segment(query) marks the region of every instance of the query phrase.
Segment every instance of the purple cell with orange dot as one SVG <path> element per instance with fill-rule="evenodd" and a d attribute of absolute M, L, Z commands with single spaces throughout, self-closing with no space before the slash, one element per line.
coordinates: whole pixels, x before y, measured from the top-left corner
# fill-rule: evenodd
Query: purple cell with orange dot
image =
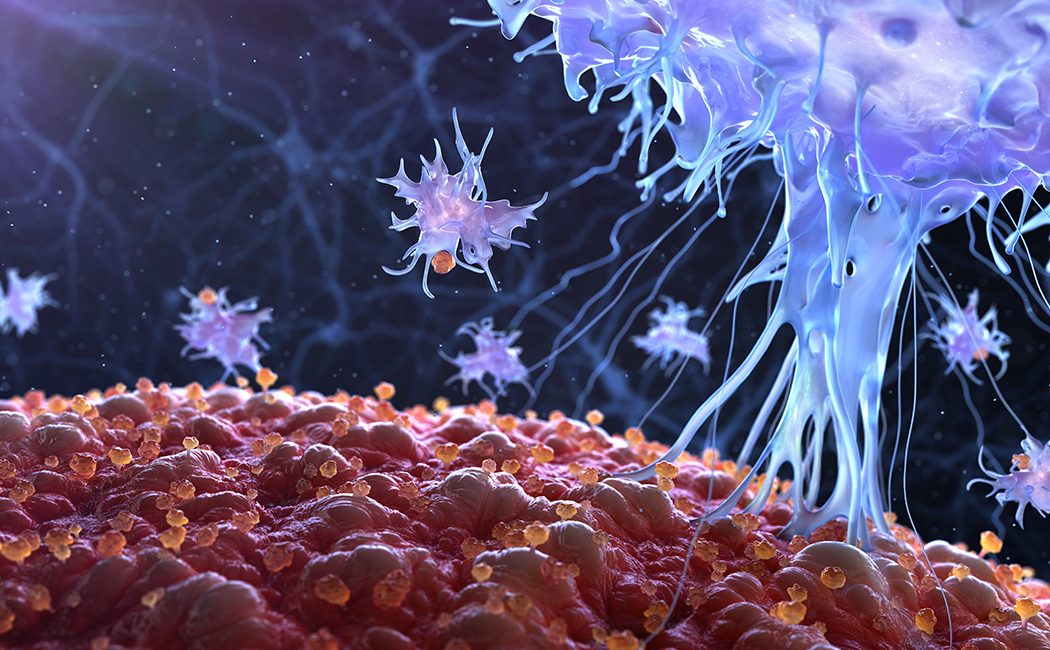
<path fill-rule="evenodd" d="M 255 297 L 232 304 L 227 297 L 227 288 L 216 290 L 205 288 L 195 295 L 182 288 L 181 292 L 189 299 L 191 312 L 179 315 L 184 323 L 175 327 L 187 343 L 181 352 L 193 359 L 210 358 L 220 362 L 225 369 L 224 379 L 232 375 L 238 375 L 237 366 L 244 366 L 255 372 L 261 371 L 260 354 L 269 347 L 259 334 L 260 326 L 272 321 L 272 308 L 259 308 Z"/>
<path fill-rule="evenodd" d="M 1006 371 L 1009 354 L 1005 349 L 1011 338 L 998 329 L 997 312 L 994 306 L 990 308 L 981 316 L 978 312 L 979 292 L 975 289 L 969 294 L 966 306 L 961 306 L 950 297 L 935 294 L 934 298 L 944 310 L 946 317 L 942 323 L 934 323 L 931 334 L 935 345 L 944 355 L 948 362 L 947 374 L 957 367 L 971 380 L 980 383 L 973 372 L 991 357 L 996 357 L 1000 366 L 997 378 Z"/>
<path fill-rule="evenodd" d="M 464 165 L 458 173 L 451 174 L 442 156 L 440 144 L 435 140 L 436 155 L 431 162 L 420 156 L 423 168 L 419 181 L 413 181 L 406 175 L 403 158 L 396 176 L 376 180 L 396 188 L 395 195 L 415 207 L 415 214 L 403 220 L 392 213 L 390 228 L 398 232 L 414 227 L 419 229 L 418 241 L 407 249 L 401 260 L 409 259 L 408 265 L 399 271 L 383 267 L 389 275 L 403 275 L 413 270 L 421 257 L 426 258 L 422 282 L 423 292 L 430 298 L 434 297 L 428 286 L 430 268 L 439 274 L 449 273 L 457 264 L 468 270 L 486 275 L 494 291 L 499 291 L 489 266 L 494 247 L 507 251 L 512 245 L 528 248 L 528 244 L 512 238 L 513 229 L 526 227 L 528 220 L 536 218 L 532 213 L 546 201 L 546 194 L 536 203 L 516 208 L 506 200 L 490 201 L 481 170 L 482 160 L 493 133 L 491 128 L 479 154 L 473 154 L 466 145 L 456 113 L 453 109 L 453 119 L 456 136 L 456 148 Z"/>
<path fill-rule="evenodd" d="M 992 488 L 989 496 L 994 498 L 1001 504 L 1005 505 L 1010 502 L 1017 503 L 1016 522 L 1023 528 L 1024 524 L 1023 517 L 1029 504 L 1044 518 L 1050 510 L 1050 447 L 1029 435 L 1021 442 L 1022 453 L 1013 456 L 1009 473 L 1000 473 L 987 469 L 983 462 L 983 453 L 979 457 L 981 468 L 989 478 L 976 478 L 971 480 L 967 487 L 977 483 L 986 484 Z"/>

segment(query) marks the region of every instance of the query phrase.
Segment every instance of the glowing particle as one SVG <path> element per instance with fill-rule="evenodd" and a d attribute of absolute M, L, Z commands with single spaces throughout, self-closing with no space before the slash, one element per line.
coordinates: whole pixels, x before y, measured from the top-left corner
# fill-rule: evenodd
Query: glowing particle
<path fill-rule="evenodd" d="M 718 545 L 711 541 L 703 538 L 698 538 L 694 548 L 694 553 L 700 560 L 707 562 L 711 562 L 717 558 L 719 551 Z"/>
<path fill-rule="evenodd" d="M 464 557 L 468 560 L 472 560 L 486 550 L 485 544 L 479 540 L 473 537 L 468 537 L 461 543 L 460 547 Z"/>
<path fill-rule="evenodd" d="M 679 472 L 678 468 L 675 464 L 668 462 L 658 462 L 655 467 L 655 471 L 656 475 L 662 478 L 673 479 L 677 478 Z"/>
<path fill-rule="evenodd" d="M 170 509 L 174 506 L 174 496 L 170 494 L 160 494 L 155 500 L 154 504 L 157 509 L 162 511 Z"/>
<path fill-rule="evenodd" d="M 165 519 L 169 526 L 176 527 L 184 527 L 189 523 L 189 519 L 185 515 L 182 510 L 173 508 L 167 511 Z"/>
<path fill-rule="evenodd" d="M 133 458 L 131 451 L 125 447 L 115 446 L 108 451 L 107 456 L 111 462 L 119 467 L 122 467 L 132 462 Z"/>
<path fill-rule="evenodd" d="M 804 602 L 808 596 L 808 590 L 796 583 L 787 589 L 788 596 L 792 602 Z"/>
<path fill-rule="evenodd" d="M 471 570 L 471 574 L 476 582 L 485 582 L 490 578 L 493 572 L 493 568 L 489 565 L 485 563 L 480 562 L 475 564 L 474 564 Z"/>
<path fill-rule="evenodd" d="M 922 608 L 917 611 L 915 615 L 915 627 L 922 632 L 929 635 L 933 634 L 937 619 L 935 614 L 931 608 Z"/>
<path fill-rule="evenodd" d="M 288 544 L 280 543 L 269 545 L 263 555 L 263 562 L 268 571 L 275 573 L 279 572 L 291 566 L 293 559 L 293 552 Z"/>
<path fill-rule="evenodd" d="M 443 463 L 450 464 L 459 456 L 459 446 L 454 443 L 445 443 L 443 444 L 439 444 L 434 450 L 435 457 Z"/>
<path fill-rule="evenodd" d="M 1022 621 L 1022 627 L 1027 626 L 1028 621 L 1040 613 L 1040 606 L 1030 597 L 1024 596 L 1017 599 L 1014 605 L 1013 609 L 1020 617 Z"/>
<path fill-rule="evenodd" d="M 958 580 L 962 580 L 970 576 L 971 573 L 969 568 L 963 564 L 957 564 L 952 567 L 950 572 L 950 576 L 955 578 Z"/>
<path fill-rule="evenodd" d="M 628 443 L 633 446 L 641 443 L 645 441 L 644 435 L 640 429 L 632 427 L 625 430 L 624 436 Z"/>
<path fill-rule="evenodd" d="M 317 580 L 314 584 L 313 592 L 320 599 L 330 604 L 341 607 L 349 601 L 351 594 L 350 590 L 343 580 L 334 574 L 326 574 Z"/>
<path fill-rule="evenodd" d="M 186 500 L 192 498 L 195 494 L 195 487 L 193 483 L 186 479 L 174 481 L 169 484 L 169 493 L 181 500 Z"/>
<path fill-rule="evenodd" d="M 674 481 L 668 478 L 664 477 L 658 477 L 657 482 L 657 486 L 661 491 L 668 492 L 674 489 L 675 485 Z"/>
<path fill-rule="evenodd" d="M 156 588 L 149 591 L 142 596 L 139 602 L 148 609 L 154 609 L 163 597 L 165 594 L 165 589 L 161 588 Z"/>
<path fill-rule="evenodd" d="M 118 514 L 109 520 L 109 524 L 112 529 L 121 532 L 129 532 L 132 528 L 134 524 L 134 516 L 127 510 L 118 511 Z"/>
<path fill-rule="evenodd" d="M 605 642 L 608 650 L 638 650 L 641 646 L 640 642 L 631 630 L 624 630 L 622 631 L 615 631 L 608 634 Z"/>
<path fill-rule="evenodd" d="M 58 457 L 53 455 L 48 455 L 44 460 L 44 465 L 50 468 L 54 468 L 59 465 L 59 461 Z"/>
<path fill-rule="evenodd" d="M 28 332 L 35 332 L 38 324 L 38 311 L 46 307 L 58 306 L 51 298 L 45 287 L 55 277 L 32 274 L 22 278 L 16 269 L 8 268 L 6 273 L 7 281 L 7 291 L 0 290 L 0 331 L 7 332 L 14 330 L 19 338 Z"/>
<path fill-rule="evenodd" d="M 554 449 L 544 443 L 540 443 L 533 446 L 530 451 L 537 464 L 543 464 L 551 462 L 554 458 Z"/>
<path fill-rule="evenodd" d="M 776 553 L 776 549 L 771 543 L 763 539 L 753 542 L 749 547 L 755 558 L 761 560 L 768 560 L 774 558 Z"/>
<path fill-rule="evenodd" d="M 34 612 L 50 611 L 52 607 L 51 595 L 49 589 L 44 584 L 32 584 L 27 591 L 27 600 L 30 607 Z"/>
<path fill-rule="evenodd" d="M 535 522 L 526 526 L 524 530 L 524 535 L 527 542 L 532 546 L 538 546 L 547 542 L 550 536 L 550 532 L 547 526 L 539 522 Z"/>
<path fill-rule="evenodd" d="M 112 557 L 121 553 L 126 545 L 126 538 L 120 531 L 110 530 L 100 535 L 96 542 L 96 550 L 104 557 Z"/>
<path fill-rule="evenodd" d="M 0 635 L 3 635 L 9 632 L 13 629 L 15 620 L 15 614 L 5 605 L 0 605 Z"/>
<path fill-rule="evenodd" d="M 464 394 L 472 382 L 476 382 L 492 400 L 506 394 L 507 387 L 512 384 L 521 384 L 531 393 L 532 389 L 528 382 L 528 371 L 519 358 L 521 349 L 513 346 L 522 333 L 518 331 L 502 332 L 494 329 L 494 322 L 492 318 L 485 318 L 475 323 L 467 323 L 459 328 L 455 334 L 470 336 L 476 350 L 468 353 L 460 352 L 453 359 L 440 350 L 439 354 L 444 360 L 458 367 L 458 372 L 449 378 L 446 384 L 459 380 Z"/>
<path fill-rule="evenodd" d="M 186 529 L 182 526 L 173 526 L 159 534 L 159 539 L 163 547 L 173 551 L 178 552 L 185 540 L 187 535 Z"/>
<path fill-rule="evenodd" d="M 187 436 L 183 438 L 182 443 L 183 447 L 187 450 L 191 450 L 196 449 L 199 445 L 199 440 L 195 437 L 191 436 Z"/>
<path fill-rule="evenodd" d="M 526 594 L 515 593 L 508 596 L 506 602 L 508 608 L 512 614 L 520 618 L 526 616 L 533 606 L 533 600 Z"/>
<path fill-rule="evenodd" d="M 695 610 L 708 601 L 708 597 L 700 588 L 690 588 L 686 597 L 686 604 Z"/>
<path fill-rule="evenodd" d="M 354 496 L 361 497 L 366 497 L 370 492 L 371 488 L 369 483 L 360 479 L 353 482 L 351 489 Z"/>
<path fill-rule="evenodd" d="M 688 359 L 694 359 L 700 362 L 706 372 L 709 368 L 711 361 L 707 336 L 689 329 L 688 324 L 693 317 L 703 315 L 705 310 L 699 309 L 690 310 L 683 302 L 677 302 L 664 295 L 665 309 L 657 308 L 649 313 L 650 327 L 644 336 L 636 336 L 631 339 L 637 347 L 649 353 L 649 357 L 646 366 L 659 359 L 661 369 L 671 369 Z"/>
<path fill-rule="evenodd" d="M 808 541 L 804 537 L 797 535 L 792 537 L 789 543 L 789 550 L 793 553 L 797 553 L 799 552 L 808 545 Z"/>
<path fill-rule="evenodd" d="M 435 412 L 440 414 L 445 413 L 449 409 L 451 404 L 448 398 L 442 397 L 437 397 L 433 402 L 432 407 Z"/>
<path fill-rule="evenodd" d="M 234 512 L 231 517 L 231 521 L 234 527 L 241 532 L 246 534 L 252 530 L 259 522 L 260 518 L 258 513 L 253 510 L 246 512 Z"/>
<path fill-rule="evenodd" d="M 412 584 L 411 577 L 406 571 L 398 569 L 390 572 L 373 587 L 372 602 L 379 608 L 390 609 L 400 607 L 404 600 L 410 592 Z"/>
<path fill-rule="evenodd" d="M 983 531 L 980 535 L 981 556 L 988 554 L 996 554 L 1002 551 L 1003 541 L 992 531 Z"/>
<path fill-rule="evenodd" d="M 335 461 L 330 459 L 321 464 L 319 468 L 319 472 L 324 478 L 329 479 L 333 478 L 338 472 L 338 467 Z"/>
<path fill-rule="evenodd" d="M 374 387 L 374 392 L 378 399 L 386 401 L 392 399 L 394 396 L 396 391 L 394 385 L 388 382 L 381 382 Z"/>
<path fill-rule="evenodd" d="M 806 605 L 799 601 L 780 601 L 773 606 L 770 611 L 770 615 L 790 625 L 797 625 L 801 623 L 805 617 L 807 610 Z"/>
<path fill-rule="evenodd" d="M 533 212 L 545 202 L 546 195 L 535 204 L 514 208 L 507 200 L 489 201 L 481 170 L 481 163 L 492 133 L 491 129 L 480 154 L 472 154 L 467 147 L 459 125 L 457 113 L 453 109 L 453 119 L 456 135 L 456 148 L 463 162 L 462 171 L 451 175 L 443 159 L 440 144 L 435 140 L 436 153 L 432 161 L 422 160 L 423 170 L 418 182 L 408 179 L 402 159 L 396 176 L 376 179 L 395 188 L 395 195 L 415 207 L 415 215 L 403 220 L 391 213 L 391 229 L 399 232 L 414 227 L 419 229 L 418 241 L 406 250 L 401 260 L 409 258 L 408 267 L 398 271 L 383 266 L 384 271 L 391 275 L 402 275 L 411 271 L 422 257 L 426 261 L 422 283 L 424 294 L 434 298 L 428 286 L 428 274 L 431 268 L 450 270 L 457 262 L 469 270 L 486 274 L 494 291 L 498 289 L 489 267 L 494 247 L 507 250 L 513 245 L 529 247 L 524 243 L 512 239 L 514 229 L 526 227 L 528 220 L 534 219 Z"/>
<path fill-rule="evenodd" d="M 63 562 L 67 560 L 71 555 L 69 546 L 73 544 L 74 540 L 73 536 L 66 530 L 55 528 L 47 532 L 43 539 L 44 544 L 47 546 L 53 557 Z"/>
<path fill-rule="evenodd" d="M 261 371 L 260 348 L 266 350 L 269 346 L 259 337 L 259 329 L 261 325 L 272 321 L 272 309 L 259 309 L 254 298 L 231 304 L 226 295 L 227 289 L 223 288 L 216 292 L 206 289 L 196 296 L 183 289 L 179 289 L 189 301 L 191 312 L 179 315 L 184 323 L 175 328 L 186 342 L 182 355 L 193 353 L 190 359 L 211 358 L 219 362 L 225 369 L 224 377 L 237 374 L 236 366 L 244 366 L 256 372 Z"/>
<path fill-rule="evenodd" d="M 758 530 L 761 524 L 760 520 L 756 515 L 749 513 L 738 513 L 731 516 L 731 522 L 733 526 L 745 532 L 752 532 Z"/>
<path fill-rule="evenodd" d="M 587 467 L 582 469 L 578 476 L 580 483 L 584 485 L 591 485 L 595 484 L 599 481 L 600 477 L 598 470 L 592 467 Z"/>
<path fill-rule="evenodd" d="M 195 533 L 194 542 L 198 547 L 209 547 L 216 541 L 219 535 L 219 528 L 217 524 L 213 522 L 202 527 Z"/>
<path fill-rule="evenodd" d="M 30 497 L 34 495 L 36 491 L 33 483 L 27 480 L 19 479 L 10 489 L 7 496 L 18 503 L 23 503 Z"/>
<path fill-rule="evenodd" d="M 821 571 L 820 578 L 822 584 L 830 589 L 835 590 L 843 587 L 846 582 L 846 576 L 842 569 L 836 566 L 828 566 Z"/>
<path fill-rule="evenodd" d="M 594 409 L 587 412 L 585 419 L 593 428 L 602 424 L 605 418 L 604 414 L 600 410 Z"/>
<path fill-rule="evenodd" d="M 520 462 L 516 460 L 512 459 L 506 459 L 501 464 L 501 471 L 514 475 L 520 470 L 521 466 Z"/>
<path fill-rule="evenodd" d="M 556 508 L 555 506 L 556 513 L 560 519 L 565 520 L 571 519 L 577 514 L 578 510 L 575 504 L 570 502 L 562 501 L 557 503 Z"/>
<path fill-rule="evenodd" d="M 22 562 L 32 554 L 33 550 L 32 546 L 29 541 L 20 536 L 11 540 L 0 542 L 0 554 L 6 559 L 17 564 L 22 564 Z"/>

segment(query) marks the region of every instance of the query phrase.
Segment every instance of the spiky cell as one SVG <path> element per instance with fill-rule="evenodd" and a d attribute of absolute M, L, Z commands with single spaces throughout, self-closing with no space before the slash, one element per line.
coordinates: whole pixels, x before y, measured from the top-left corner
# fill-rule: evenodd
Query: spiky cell
<path fill-rule="evenodd" d="M 1003 474 L 989 470 L 981 462 L 981 468 L 990 478 L 979 478 L 969 481 L 968 488 L 977 482 L 989 485 L 992 489 L 988 496 L 993 497 L 1001 504 L 1005 505 L 1009 502 L 1017 503 L 1016 521 L 1023 529 L 1023 519 L 1026 508 L 1030 505 L 1044 518 L 1050 510 L 1050 446 L 1043 444 L 1029 434 L 1021 443 L 1022 453 L 1014 455 L 1009 472 Z"/>
<path fill-rule="evenodd" d="M 711 361 L 707 337 L 703 334 L 689 329 L 689 319 L 705 314 L 703 309 L 689 309 L 684 302 L 675 301 L 667 297 L 661 297 L 665 303 L 665 308 L 658 307 L 649 313 L 650 326 L 645 335 L 631 338 L 635 345 L 650 354 L 646 366 L 659 359 L 661 370 L 676 366 L 689 358 L 699 361 L 707 373 Z"/>
<path fill-rule="evenodd" d="M 33 274 L 21 278 L 17 269 L 8 269 L 6 273 L 7 281 L 6 292 L 0 291 L 0 327 L 5 333 L 14 330 L 19 337 L 36 330 L 38 319 L 38 311 L 48 306 L 56 306 L 46 289 L 46 285 L 52 280 L 52 276 Z"/>
<path fill-rule="evenodd" d="M 741 388 L 759 381 L 755 372 L 783 330 L 795 338 L 744 442 L 738 462 L 753 468 L 746 482 L 790 468 L 795 511 L 782 533 L 806 535 L 833 518 L 847 518 L 849 543 L 869 544 L 868 520 L 884 532 L 880 417 L 886 362 L 906 287 L 914 287 L 913 272 L 921 241 L 938 227 L 968 213 L 985 221 L 985 233 L 996 265 L 1004 274 L 1011 269 L 1000 252 L 1013 247 L 1006 234 L 1019 229 L 1001 207 L 1004 195 L 1017 190 L 1027 205 L 1050 172 L 1050 113 L 1044 95 L 1050 79 L 1050 3 L 1025 1 L 969 2 L 750 0 L 727 2 L 711 0 L 488 0 L 508 39 L 516 36 L 530 16 L 549 23 L 550 35 L 525 51 L 554 47 L 561 60 L 567 93 L 577 101 L 591 95 L 590 109 L 598 111 L 603 96 L 626 103 L 619 154 L 637 142 L 643 194 L 661 187 L 665 199 L 718 196 L 718 214 L 726 214 L 722 183 L 727 172 L 767 147 L 785 186 L 781 227 L 766 254 L 730 292 L 730 301 L 755 284 L 772 283 L 776 301 L 752 350 L 696 410 L 661 461 L 677 459 L 698 432 Z M 649 171 L 650 143 L 665 130 L 676 152 L 667 161 Z M 833 447 L 837 460 L 830 492 L 821 483 L 824 444 Z M 745 492 L 743 486 L 707 517 L 728 513 Z M 656 462 L 620 476 L 639 480 L 654 476 Z M 773 482 L 765 481 L 753 509 L 764 503 Z"/>
<path fill-rule="evenodd" d="M 444 359 L 458 368 L 458 372 L 445 383 L 460 381 L 464 394 L 472 383 L 477 383 L 491 399 L 505 395 L 507 387 L 513 384 L 520 384 L 531 392 L 531 388 L 528 382 L 528 371 L 520 359 L 521 348 L 513 346 L 522 332 L 516 330 L 508 332 L 495 330 L 493 320 L 487 317 L 476 323 L 468 323 L 457 329 L 457 335 L 468 335 L 472 340 L 475 348 L 474 352 L 460 352 L 454 358 L 439 352 Z"/>
<path fill-rule="evenodd" d="M 947 373 L 958 366 L 968 378 L 980 384 L 973 372 L 990 357 L 995 357 L 1000 363 L 999 375 L 1005 372 L 1009 355 L 1005 348 L 1011 339 L 998 328 L 996 308 L 991 306 L 982 316 L 978 312 L 979 292 L 975 289 L 969 294 L 966 306 L 961 306 L 949 297 L 938 295 L 934 297 L 946 313 L 943 323 L 934 323 L 931 329 L 934 344 L 944 355 L 948 362 Z"/>
<path fill-rule="evenodd" d="M 237 374 L 237 366 L 243 366 L 255 371 L 260 370 L 261 350 L 268 350 L 269 346 L 259 335 L 260 326 L 272 321 L 272 308 L 259 309 L 255 298 L 233 303 L 228 300 L 226 287 L 216 291 L 206 287 L 195 295 L 182 288 L 181 292 L 189 299 L 190 312 L 180 315 L 184 323 L 175 327 L 186 342 L 182 355 L 191 354 L 190 359 L 211 358 L 221 363 L 225 370 L 223 378 Z"/>
<path fill-rule="evenodd" d="M 506 251 L 512 246 L 529 247 L 526 243 L 512 239 L 515 228 L 526 228 L 528 220 L 535 219 L 533 212 L 546 201 L 546 193 L 537 203 L 519 207 L 512 206 L 508 200 L 489 201 L 481 169 L 482 160 L 493 133 L 490 129 L 480 153 L 475 155 L 467 147 L 458 120 L 457 112 L 453 110 L 457 151 L 463 163 L 459 172 L 451 174 L 443 158 L 440 143 L 435 139 L 435 158 L 429 162 L 421 155 L 422 171 L 419 181 L 410 180 L 406 172 L 403 158 L 396 176 L 376 179 L 395 188 L 395 195 L 416 209 L 408 219 L 401 219 L 391 212 L 392 229 L 398 232 L 413 228 L 420 230 L 417 242 L 408 248 L 402 258 L 409 261 L 405 268 L 398 270 L 382 267 L 390 275 L 402 275 L 411 271 L 422 257 L 425 261 L 422 283 L 424 293 L 430 298 L 434 297 L 428 286 L 428 277 L 431 269 L 440 274 L 448 273 L 458 264 L 471 271 L 487 275 L 494 291 L 499 291 L 489 266 L 495 247 Z"/>

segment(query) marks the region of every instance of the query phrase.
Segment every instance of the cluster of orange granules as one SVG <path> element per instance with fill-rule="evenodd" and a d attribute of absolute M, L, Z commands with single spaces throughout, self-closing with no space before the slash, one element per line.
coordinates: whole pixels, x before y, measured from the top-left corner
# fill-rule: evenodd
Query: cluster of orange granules
<path fill-rule="evenodd" d="M 320 648 L 640 648 L 649 635 L 648 648 L 939 648 L 951 645 L 964 649 L 1048 647 L 1050 626 L 1040 608 L 1050 602 L 1050 590 L 1022 567 L 997 565 L 981 557 L 1000 550 L 994 534 L 981 537 L 982 556 L 938 541 L 923 548 L 909 530 L 894 524 L 895 538 L 877 537 L 870 554 L 840 543 L 844 526 L 835 521 L 807 539 L 777 536 L 791 514 L 791 504 L 774 497 L 759 515 L 741 514 L 705 523 L 692 549 L 690 520 L 731 493 L 744 470 L 712 453 L 659 465 L 655 479 L 641 484 L 609 476 L 654 460 L 664 448 L 636 430 L 609 436 L 597 411 L 578 422 L 556 412 L 543 419 L 498 414 L 493 404 L 395 408 L 393 386 L 380 384 L 372 397 L 218 386 L 174 388 L 141 380 L 134 390 L 118 387 L 69 399 L 32 393 L 0 403 L 0 641 L 12 647 Z M 690 564 L 681 598 L 671 607 L 684 561 Z M 277 381 L 271 372 L 258 379 L 268 389 Z"/>

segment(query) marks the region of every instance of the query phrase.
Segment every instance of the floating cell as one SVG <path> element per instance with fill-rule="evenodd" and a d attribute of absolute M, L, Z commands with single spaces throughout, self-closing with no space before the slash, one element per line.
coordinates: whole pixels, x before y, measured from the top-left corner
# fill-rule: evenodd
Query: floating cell
<path fill-rule="evenodd" d="M 969 295 L 966 305 L 961 307 L 950 297 L 935 294 L 934 298 L 946 313 L 944 323 L 934 323 L 931 329 L 935 347 L 943 353 L 948 362 L 947 374 L 958 366 L 967 377 L 980 384 L 973 372 L 991 357 L 995 357 L 1001 363 L 996 379 L 1006 371 L 1009 354 L 1004 348 L 1010 341 L 1009 337 L 998 329 L 997 314 L 994 306 L 988 309 L 984 315 L 978 315 L 979 292 L 975 288 Z"/>
<path fill-rule="evenodd" d="M 1021 441 L 1022 454 L 1014 454 L 1009 472 L 1005 473 L 994 472 L 985 467 L 981 455 L 979 461 L 981 468 L 989 478 L 977 478 L 970 481 L 966 487 L 979 483 L 989 485 L 992 489 L 988 496 L 993 497 L 1002 505 L 1012 502 L 1017 504 L 1016 521 L 1023 529 L 1026 507 L 1030 505 L 1044 518 L 1050 510 L 1050 446 L 1045 445 L 1030 435 Z"/>
<path fill-rule="evenodd" d="M 453 120 L 456 136 L 456 148 L 464 165 L 458 173 L 451 175 L 442 155 L 440 144 L 435 140 L 436 153 L 432 162 L 420 157 L 423 167 L 419 181 L 413 181 L 406 175 L 403 158 L 396 176 L 376 179 L 397 189 L 395 195 L 416 208 L 411 218 L 400 219 L 392 212 L 390 228 L 399 232 L 413 227 L 419 229 L 419 240 L 407 249 L 401 260 L 409 259 L 407 267 L 398 271 L 383 267 L 388 274 L 401 275 L 411 272 L 421 257 L 425 259 L 422 283 L 424 293 L 430 298 L 434 297 L 428 286 L 428 277 L 431 269 L 440 274 L 448 273 L 458 264 L 469 270 L 486 274 L 494 291 L 499 291 L 489 266 L 494 247 L 507 250 L 512 246 L 530 247 L 526 243 L 512 239 L 513 229 L 526 227 L 528 220 L 536 218 L 532 213 L 546 201 L 546 193 L 537 203 L 515 208 L 506 200 L 489 201 L 481 169 L 481 163 L 493 133 L 491 128 L 480 151 L 476 156 L 467 147 L 459 125 L 457 113 L 453 109 Z"/>
<path fill-rule="evenodd" d="M 690 310 L 684 302 L 679 302 L 665 296 L 661 298 L 667 306 L 662 309 L 658 307 L 649 314 L 650 326 L 645 335 L 632 337 L 634 344 L 650 354 L 647 365 L 658 359 L 661 369 L 670 369 L 689 359 L 695 359 L 701 363 L 706 373 L 709 369 L 711 359 L 706 335 L 689 329 L 689 322 L 692 317 L 704 315 L 704 310 L 700 308 Z"/>
<path fill-rule="evenodd" d="M 184 323 L 175 327 L 187 344 L 182 351 L 183 356 L 192 353 L 191 359 L 211 358 L 217 360 L 225 368 L 224 379 L 231 375 L 239 375 L 235 366 L 244 366 L 258 373 L 262 368 L 260 362 L 261 350 L 268 350 L 270 346 L 258 335 L 261 324 L 272 322 L 272 308 L 259 309 L 256 298 L 252 298 L 232 304 L 227 297 L 227 287 L 216 291 L 210 288 L 205 288 L 195 295 L 184 289 L 179 289 L 189 301 L 191 312 L 180 316 Z"/>
<path fill-rule="evenodd" d="M 491 399 L 504 395 L 508 386 L 515 383 L 523 386 L 532 393 L 528 380 L 528 370 L 520 360 L 521 349 L 513 345 L 520 335 L 521 331 L 506 332 L 495 330 L 492 318 L 485 318 L 476 323 L 467 323 L 459 328 L 455 334 L 469 336 L 474 343 L 475 351 L 467 353 L 460 352 L 453 358 L 439 351 L 442 358 L 458 367 L 459 371 L 445 383 L 460 381 L 465 394 L 471 382 L 476 382 Z"/>
<path fill-rule="evenodd" d="M 49 275 L 31 274 L 22 278 L 16 269 L 8 269 L 6 274 L 7 280 L 6 292 L 0 291 L 0 328 L 4 333 L 14 330 L 19 338 L 28 332 L 35 332 L 38 321 L 38 311 L 46 307 L 58 305 L 51 298 L 45 287 L 54 277 Z"/>

